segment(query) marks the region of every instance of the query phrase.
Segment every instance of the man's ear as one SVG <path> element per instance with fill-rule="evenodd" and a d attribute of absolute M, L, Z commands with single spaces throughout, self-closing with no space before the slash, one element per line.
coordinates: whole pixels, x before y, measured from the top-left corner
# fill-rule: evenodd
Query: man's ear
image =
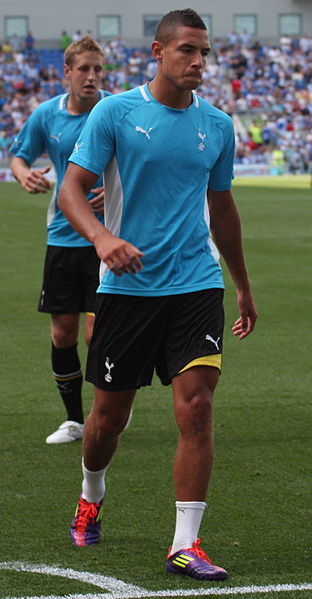
<path fill-rule="evenodd" d="M 156 60 L 161 61 L 163 57 L 163 45 L 161 42 L 157 41 L 153 41 L 152 44 L 152 55 Z"/>
<path fill-rule="evenodd" d="M 64 62 L 63 73 L 64 71 L 64 76 L 67 77 L 68 77 L 69 73 L 70 69 L 71 70 L 69 65 L 65 63 Z"/>

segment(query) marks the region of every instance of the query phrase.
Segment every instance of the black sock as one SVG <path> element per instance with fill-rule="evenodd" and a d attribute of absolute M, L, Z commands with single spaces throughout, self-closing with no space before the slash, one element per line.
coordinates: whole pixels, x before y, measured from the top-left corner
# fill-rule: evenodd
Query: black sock
<path fill-rule="evenodd" d="M 71 347 L 59 349 L 55 347 L 52 342 L 52 365 L 53 375 L 67 412 L 68 420 L 72 420 L 83 424 L 83 414 L 81 390 L 83 379 L 81 367 L 77 349 L 77 344 Z"/>

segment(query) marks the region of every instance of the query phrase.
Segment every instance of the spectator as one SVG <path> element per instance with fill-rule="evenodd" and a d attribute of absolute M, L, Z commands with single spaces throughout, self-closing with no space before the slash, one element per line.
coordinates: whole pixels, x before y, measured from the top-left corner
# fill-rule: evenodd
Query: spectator
<path fill-rule="evenodd" d="M 242 46 L 248 46 L 250 42 L 251 38 L 251 36 L 249 32 L 245 29 L 239 35 L 239 39 L 241 43 Z"/>
<path fill-rule="evenodd" d="M 76 42 L 81 40 L 82 39 L 82 35 L 81 30 L 78 29 L 74 34 L 73 37 L 73 41 Z"/>
<path fill-rule="evenodd" d="M 139 74 L 142 60 L 139 50 L 135 49 L 131 54 L 128 60 L 129 64 L 129 71 L 131 75 L 135 76 Z"/>
<path fill-rule="evenodd" d="M 2 50 L 4 54 L 5 60 L 9 61 L 10 60 L 12 59 L 13 49 L 11 44 L 9 40 L 5 40 L 5 41 L 2 46 Z"/>
<path fill-rule="evenodd" d="M 13 52 L 19 52 L 21 48 L 21 41 L 19 36 L 15 33 L 10 38 L 10 42 Z"/>
<path fill-rule="evenodd" d="M 61 35 L 60 42 L 60 48 L 63 53 L 72 41 L 70 36 L 69 35 L 66 30 L 63 30 Z"/>
<path fill-rule="evenodd" d="M 237 100 L 240 96 L 241 87 L 241 83 L 240 79 L 236 78 L 231 80 L 233 81 L 231 82 L 233 94 L 235 99 Z"/>
<path fill-rule="evenodd" d="M 260 126 L 256 120 L 253 120 L 251 124 L 248 131 L 250 135 L 251 140 L 254 145 L 254 146 L 259 147 L 263 142 L 261 127 Z"/>
<path fill-rule="evenodd" d="M 280 46 L 283 52 L 289 55 L 291 52 L 292 42 L 291 38 L 287 35 L 285 33 L 280 39 Z"/>
<path fill-rule="evenodd" d="M 34 45 L 35 41 L 31 31 L 28 31 L 28 33 L 25 39 L 25 46 L 26 52 L 30 55 L 32 54 L 34 47 Z"/>
<path fill-rule="evenodd" d="M 282 175 L 284 171 L 284 154 L 282 150 L 279 147 L 275 146 L 272 152 L 272 165 L 275 171 L 276 171 L 275 174 Z"/>
<path fill-rule="evenodd" d="M 239 40 L 239 37 L 237 33 L 233 30 L 231 31 L 230 31 L 227 37 L 227 40 L 230 46 L 230 47 L 235 46 L 236 46 Z"/>
<path fill-rule="evenodd" d="M 300 38 L 299 42 L 299 46 L 303 54 L 307 55 L 311 50 L 312 48 L 312 39 L 307 36 L 308 35 L 304 35 Z"/>

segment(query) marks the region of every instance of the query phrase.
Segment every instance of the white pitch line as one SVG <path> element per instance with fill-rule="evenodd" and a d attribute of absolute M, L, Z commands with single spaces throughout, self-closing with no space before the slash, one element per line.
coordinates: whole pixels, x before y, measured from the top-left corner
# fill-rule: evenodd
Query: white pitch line
<path fill-rule="evenodd" d="M 0 562 L 0 570 L 6 569 L 11 570 L 42 574 L 50 576 L 57 576 L 69 579 L 76 580 L 87 583 L 108 591 L 115 593 L 135 593 L 145 591 L 142 587 L 130 584 L 112 577 L 104 576 L 99 574 L 95 574 L 91 572 L 78 571 L 70 568 L 65 568 L 43 565 L 38 565 L 20 562 Z"/>
<path fill-rule="evenodd" d="M 39 596 L 23 597 L 23 599 L 136 599 L 164 597 L 193 597 L 197 596 L 210 597 L 224 597 L 230 595 L 251 595 L 267 593 L 275 593 L 295 591 L 295 592 L 312 591 L 312 583 L 290 584 L 284 584 L 261 586 L 254 585 L 241 587 L 212 588 L 208 589 L 204 587 L 193 589 L 151 591 L 135 585 L 129 584 L 115 578 L 89 572 L 79 571 L 68 568 L 62 568 L 50 566 L 29 564 L 21 562 L 0 562 L 0 570 L 13 570 L 21 572 L 25 572 L 64 577 L 68 579 L 76 580 L 96 586 L 109 592 L 103 593 L 93 593 L 79 594 Z M 11 596 L 2 599 L 22 599 L 19 597 L 15 597 Z"/>
<path fill-rule="evenodd" d="M 261 594 L 271 592 L 275 593 L 284 592 L 295 591 L 299 592 L 308 590 L 312 590 L 312 583 L 303 583 L 301 584 L 285 584 L 275 585 L 259 586 L 233 587 L 209 589 L 205 588 L 180 590 L 174 591 L 167 590 L 167 591 L 148 592 L 147 597 L 181 597 L 202 596 L 207 597 L 214 596 L 219 597 L 231 595 L 248 595 Z M 123 597 L 114 595 L 114 599 L 132 599 L 132 597 Z"/>
<path fill-rule="evenodd" d="M 22 599 L 143 599 L 162 597 L 221 597 L 237 595 L 241 596 L 246 595 L 249 597 L 255 594 L 289 592 L 300 592 L 312 590 L 312 584 L 307 583 L 301 584 L 292 584 L 240 587 L 228 587 L 225 589 L 202 589 L 176 590 L 150 591 L 144 592 L 143 590 L 134 594 L 114 592 L 85 594 L 53 595 L 35 596 L 23 597 Z M 21 599 L 20 597 L 15 597 L 11 595 L 5 599 Z"/>

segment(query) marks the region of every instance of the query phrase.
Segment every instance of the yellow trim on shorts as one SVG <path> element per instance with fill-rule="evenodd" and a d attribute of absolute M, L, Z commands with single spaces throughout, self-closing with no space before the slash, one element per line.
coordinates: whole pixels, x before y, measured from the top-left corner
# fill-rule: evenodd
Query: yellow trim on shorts
<path fill-rule="evenodd" d="M 95 313 L 93 312 L 86 312 L 86 315 L 90 316 L 95 317 Z"/>
<path fill-rule="evenodd" d="M 181 373 L 189 369 L 194 366 L 210 366 L 218 368 L 221 372 L 222 354 L 212 354 L 214 355 L 209 355 L 200 357 L 192 361 L 179 371 L 179 373 Z"/>

